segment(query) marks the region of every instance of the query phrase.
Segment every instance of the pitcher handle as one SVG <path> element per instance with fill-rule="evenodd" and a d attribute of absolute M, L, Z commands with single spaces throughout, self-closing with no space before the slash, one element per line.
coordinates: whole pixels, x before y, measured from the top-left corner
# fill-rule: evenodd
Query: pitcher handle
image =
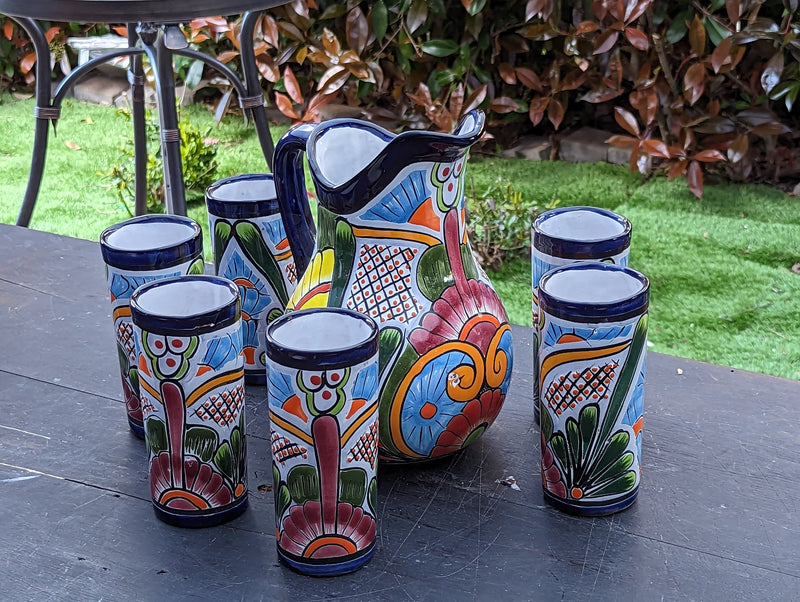
<path fill-rule="evenodd" d="M 274 179 L 278 201 L 288 240 L 293 255 L 298 277 L 304 273 L 311 259 L 314 249 L 316 231 L 308 201 L 303 164 L 303 157 L 309 137 L 315 128 L 315 124 L 301 124 L 294 127 L 281 137 L 276 146 L 274 156 Z"/>

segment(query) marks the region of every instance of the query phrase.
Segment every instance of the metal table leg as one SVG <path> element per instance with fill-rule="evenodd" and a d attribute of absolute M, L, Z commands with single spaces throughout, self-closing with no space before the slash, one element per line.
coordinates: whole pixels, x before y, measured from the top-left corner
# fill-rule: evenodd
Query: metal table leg
<path fill-rule="evenodd" d="M 273 168 L 274 145 L 271 135 L 265 108 L 265 103 L 260 84 L 260 76 L 255 62 L 254 45 L 254 35 L 255 27 L 261 15 L 260 11 L 244 13 L 240 37 L 240 54 L 247 95 L 250 106 L 242 108 L 250 108 L 256 130 L 264 156 L 271 172 Z"/>
<path fill-rule="evenodd" d="M 137 54 L 130 57 L 128 76 L 130 87 L 131 106 L 134 137 L 135 185 L 135 215 L 139 216 L 147 213 L 147 147 L 144 85 L 145 81 L 141 55 Z M 135 23 L 127 23 L 127 35 L 129 46 L 134 48 L 138 41 L 138 36 Z"/>

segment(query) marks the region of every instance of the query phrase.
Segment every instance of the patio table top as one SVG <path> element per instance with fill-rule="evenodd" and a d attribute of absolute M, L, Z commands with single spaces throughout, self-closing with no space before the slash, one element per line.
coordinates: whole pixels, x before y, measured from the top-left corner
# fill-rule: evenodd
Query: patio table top
<path fill-rule="evenodd" d="M 449 458 L 423 465 L 379 467 L 377 546 L 374 559 L 357 573 L 320 580 L 299 575 L 279 564 L 276 553 L 266 389 L 247 386 L 249 508 L 241 517 L 219 527 L 181 530 L 156 520 L 151 507 L 144 444 L 129 432 L 123 405 L 104 268 L 98 243 L 0 224 L 0 539 L 0 588 L 4 599 L 268 599 L 461 600 L 472 599 L 795 600 L 800 590 L 800 437 L 797 425 L 800 382 L 649 352 L 647 361 L 642 480 L 637 502 L 625 512 L 597 519 L 565 515 L 543 501 L 539 463 L 539 433 L 532 416 L 532 329 L 514 326 L 514 373 L 503 410 L 479 442 Z M 501 483 L 513 475 L 519 490 Z"/>

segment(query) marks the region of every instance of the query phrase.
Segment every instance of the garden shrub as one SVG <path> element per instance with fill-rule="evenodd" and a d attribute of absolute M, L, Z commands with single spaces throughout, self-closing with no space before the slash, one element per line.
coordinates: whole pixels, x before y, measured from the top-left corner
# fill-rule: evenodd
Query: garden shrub
<path fill-rule="evenodd" d="M 375 2 L 295 0 L 267 12 L 258 22 L 255 53 L 269 102 L 294 121 L 318 120 L 321 106 L 333 102 L 359 108 L 365 117 L 403 129 L 433 127 L 446 131 L 467 111 L 478 106 L 488 112 L 490 132 L 503 147 L 527 132 L 550 136 L 584 124 L 616 129 L 608 143 L 631 148 L 631 169 L 644 169 L 647 156 L 670 177 L 686 176 L 692 193 L 702 195 L 704 170 L 711 168 L 733 179 L 773 182 L 800 173 L 800 121 L 794 108 L 800 89 L 800 27 L 797 0 L 699 0 L 693 3 L 658 0 L 583 0 L 571 2 L 552 0 L 379 0 Z M 237 57 L 240 20 L 217 17 L 195 20 L 186 27 L 191 44 L 227 62 Z"/>

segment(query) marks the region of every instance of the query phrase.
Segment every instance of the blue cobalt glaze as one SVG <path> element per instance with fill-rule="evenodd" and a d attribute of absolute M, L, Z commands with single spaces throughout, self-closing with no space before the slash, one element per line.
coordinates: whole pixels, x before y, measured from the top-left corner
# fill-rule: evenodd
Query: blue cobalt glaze
<path fill-rule="evenodd" d="M 590 262 L 564 266 L 552 270 L 543 276 L 539 283 L 539 310 L 561 318 L 586 322 L 602 322 L 621 321 L 646 311 L 649 300 L 649 281 L 646 276 L 630 268 L 616 265 L 596 262 Z M 640 284 L 639 290 L 634 294 L 619 300 L 579 302 L 562 298 L 547 290 L 553 279 L 566 272 L 588 275 L 594 272 L 613 274 L 624 274 L 631 277 Z"/>
<path fill-rule="evenodd" d="M 374 554 L 375 549 L 373 544 L 362 556 L 343 562 L 332 564 L 327 563 L 323 564 L 315 564 L 307 559 L 295 560 L 285 553 L 278 551 L 279 559 L 290 568 L 304 575 L 323 577 L 343 575 L 357 570 L 369 562 Z"/>
<path fill-rule="evenodd" d="M 202 254 L 202 231 L 197 222 L 187 217 L 162 214 L 150 214 L 133 218 L 106 228 L 100 236 L 101 251 L 105 263 L 114 267 L 132 270 L 159 270 L 182 264 L 187 258 Z M 122 246 L 116 242 L 123 234 L 124 229 L 136 231 L 137 243 L 132 246 Z M 167 240 L 162 236 L 169 229 L 177 234 L 177 239 Z M 147 231 L 153 232 L 152 237 Z"/>
<path fill-rule="evenodd" d="M 131 297 L 130 302 L 134 322 L 141 328 L 154 333 L 181 336 L 190 336 L 204 334 L 232 324 L 241 318 L 241 304 L 238 288 L 229 280 L 221 277 L 206 275 L 190 275 L 163 279 L 150 282 L 138 288 Z M 218 306 L 196 314 L 179 314 L 180 308 L 178 298 L 192 290 L 202 295 L 204 289 L 210 290 L 216 288 L 216 294 L 221 296 Z M 175 305 L 155 310 L 149 305 L 148 299 L 162 292 L 164 300 L 176 294 Z"/>
<path fill-rule="evenodd" d="M 272 174 L 259 174 L 244 174 L 233 176 L 216 181 L 206 189 L 206 206 L 211 213 L 233 219 L 245 219 L 280 213 Z"/>
<path fill-rule="evenodd" d="M 168 523 L 186 527 L 203 527 L 221 523 L 241 514 L 247 506 L 247 484 L 244 379 L 239 291 L 231 281 L 220 277 L 196 275 L 159 280 L 140 287 L 131 298 L 131 313 L 136 336 L 142 412 L 147 442 L 150 491 L 156 517 Z"/>
<path fill-rule="evenodd" d="M 533 221 L 534 247 L 544 254 L 572 260 L 603 260 L 620 254 L 629 247 L 631 236 L 631 224 L 627 219 L 609 210 L 584 206 L 573 206 L 549 210 L 537 216 Z M 570 214 L 582 213 L 581 212 L 604 218 L 618 227 L 613 235 L 608 235 L 598 231 L 595 235 L 581 236 L 569 231 L 562 234 L 554 234 L 547 231 L 547 224 L 560 217 L 570 218 Z M 597 220 L 598 225 L 604 220 Z"/>
<path fill-rule="evenodd" d="M 266 336 L 268 357 L 280 364 L 300 369 L 313 365 L 320 369 L 336 369 L 364 362 L 378 351 L 378 328 L 374 321 L 359 312 L 341 308 L 317 308 L 296 311 L 286 314 L 272 322 L 267 328 Z M 363 341 L 355 345 L 341 346 L 327 334 L 322 331 L 316 331 L 313 335 L 319 339 L 317 349 L 299 349 L 294 346 L 282 343 L 275 335 L 293 321 L 305 319 L 312 316 L 323 316 L 334 321 L 337 316 L 346 318 L 355 326 L 362 325 L 364 329 Z"/>
<path fill-rule="evenodd" d="M 649 282 L 645 276 L 629 268 L 595 262 L 573 264 L 552 270 L 543 277 L 539 286 L 539 296 L 537 388 L 539 393 L 542 482 L 546 500 L 557 508 L 574 514 L 597 516 L 617 512 L 630 506 L 636 500 L 641 474 L 641 445 L 649 292 Z"/>

